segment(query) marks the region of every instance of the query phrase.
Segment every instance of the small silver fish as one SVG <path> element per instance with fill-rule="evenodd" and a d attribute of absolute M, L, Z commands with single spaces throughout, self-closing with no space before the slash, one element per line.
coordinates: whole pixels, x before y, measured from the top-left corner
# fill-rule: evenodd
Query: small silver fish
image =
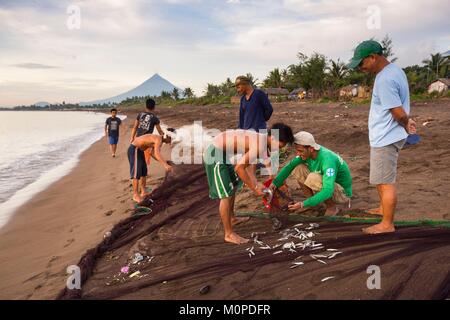
<path fill-rule="evenodd" d="M 320 281 L 323 282 L 327 281 L 336 277 L 333 276 L 328 277 L 324 278 Z"/>
<path fill-rule="evenodd" d="M 290 268 L 292 268 L 290 269 L 298 267 L 305 264 L 302 262 L 294 262 L 291 266 Z"/>
<path fill-rule="evenodd" d="M 342 253 L 343 252 L 335 252 L 329 256 L 328 255 L 328 259 L 334 258 L 335 256 Z"/>

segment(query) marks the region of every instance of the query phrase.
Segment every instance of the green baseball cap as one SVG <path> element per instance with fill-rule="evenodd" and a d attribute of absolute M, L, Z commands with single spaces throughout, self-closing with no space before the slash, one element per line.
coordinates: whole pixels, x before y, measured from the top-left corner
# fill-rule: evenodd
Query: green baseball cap
<path fill-rule="evenodd" d="M 371 40 L 366 40 L 359 44 L 354 51 L 354 55 L 353 57 L 347 65 L 348 69 L 354 69 L 360 64 L 362 60 L 372 54 L 382 54 L 382 50 L 383 50 L 382 46 L 377 41 Z"/>

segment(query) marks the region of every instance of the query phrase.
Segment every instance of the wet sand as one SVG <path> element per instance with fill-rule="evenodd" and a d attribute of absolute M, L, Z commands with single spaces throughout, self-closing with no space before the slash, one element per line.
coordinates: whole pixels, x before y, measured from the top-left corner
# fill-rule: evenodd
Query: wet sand
<path fill-rule="evenodd" d="M 81 155 L 78 165 L 67 175 L 37 195 L 16 211 L 8 224 L 0 230 L 0 299 L 53 299 L 67 279 L 66 269 L 69 265 L 76 264 L 79 258 L 88 249 L 101 241 L 104 234 L 118 222 L 130 215 L 134 208 L 131 198 L 131 193 L 127 155 L 130 133 L 130 120 L 126 119 L 121 128 L 117 157 L 112 159 L 109 148 L 105 137 L 95 143 Z M 150 185 L 155 187 L 164 174 L 164 170 L 159 165 L 152 163 Z"/>

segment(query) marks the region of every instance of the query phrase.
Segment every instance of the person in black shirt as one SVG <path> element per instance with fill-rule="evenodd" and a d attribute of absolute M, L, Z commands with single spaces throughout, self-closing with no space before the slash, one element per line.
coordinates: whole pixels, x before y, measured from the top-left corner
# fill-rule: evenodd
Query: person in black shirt
<path fill-rule="evenodd" d="M 141 136 L 145 134 L 153 134 L 155 126 L 160 135 L 164 137 L 164 132 L 161 127 L 159 118 L 154 114 L 155 106 L 155 101 L 150 98 L 146 100 L 146 111 L 138 114 L 133 127 L 131 135 L 130 144 L 134 141 L 135 137 Z M 151 148 L 148 148 L 145 152 L 145 159 L 148 166 L 150 164 L 151 154 Z"/>
<path fill-rule="evenodd" d="M 121 119 L 117 117 L 117 109 L 113 108 L 112 110 L 111 108 L 111 117 L 107 118 L 105 125 L 105 135 L 108 139 L 109 144 L 112 157 L 115 157 L 119 138 L 119 128 L 121 124 Z"/>

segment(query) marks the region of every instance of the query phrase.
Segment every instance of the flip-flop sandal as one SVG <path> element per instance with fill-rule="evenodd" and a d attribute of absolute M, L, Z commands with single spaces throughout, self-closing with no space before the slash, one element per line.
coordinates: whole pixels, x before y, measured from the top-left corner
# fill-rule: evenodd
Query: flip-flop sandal
<path fill-rule="evenodd" d="M 135 212 L 131 215 L 133 216 L 137 216 L 148 215 L 148 214 L 152 213 L 152 209 L 150 208 L 139 206 L 136 205 L 135 208 Z"/>
<path fill-rule="evenodd" d="M 150 208 L 144 206 L 138 205 L 140 204 L 136 202 L 135 204 L 134 202 L 134 208 L 137 209 L 143 208 L 150 209 Z"/>

